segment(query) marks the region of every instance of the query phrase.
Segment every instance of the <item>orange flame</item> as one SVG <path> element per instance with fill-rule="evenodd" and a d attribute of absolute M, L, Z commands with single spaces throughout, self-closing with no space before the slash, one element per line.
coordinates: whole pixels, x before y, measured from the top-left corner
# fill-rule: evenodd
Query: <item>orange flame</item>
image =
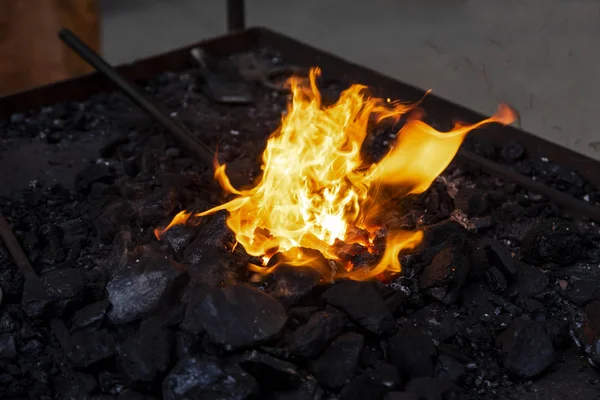
<path fill-rule="evenodd" d="M 332 247 L 336 239 L 344 241 L 351 226 L 369 230 L 369 221 L 390 198 L 424 192 L 452 160 L 468 132 L 488 123 L 510 124 L 516 117 L 508 106 L 501 106 L 494 116 L 476 124 L 455 126 L 450 132 L 441 133 L 419 119 L 409 119 L 398 133 L 394 147 L 379 163 L 367 165 L 360 154 L 370 121 L 380 122 L 386 119 L 397 119 L 414 109 L 414 105 L 369 97 L 364 86 L 355 84 L 342 93 L 338 101 L 330 106 L 324 106 L 315 81 L 321 70 L 316 68 L 311 71 L 309 81 L 296 77 L 290 79 L 292 101 L 279 129 L 269 137 L 262 159 L 262 176 L 254 188 L 247 190 L 238 190 L 232 186 L 226 174 L 226 166 L 216 164 L 215 177 L 225 191 L 238 196 L 231 201 L 196 215 L 204 216 L 223 209 L 230 212 L 226 225 L 235 233 L 236 239 L 250 255 L 263 257 L 265 264 L 275 251 L 285 252 L 301 247 L 318 250 L 329 259 L 338 259 Z M 389 232 L 386 250 L 379 264 L 368 271 L 350 271 L 346 275 L 353 279 L 367 279 L 386 271 L 399 272 L 401 268 L 398 258 L 400 250 L 414 248 L 421 240 L 422 232 Z M 164 230 L 157 230 L 157 237 L 173 225 L 185 223 L 190 214 L 184 211 L 178 214 Z M 294 256 L 292 261 L 298 265 L 307 261 Z M 382 195 L 381 186 L 387 187 L 386 196 Z M 254 271 L 263 271 L 263 267 L 253 266 Z"/>
<path fill-rule="evenodd" d="M 191 215 L 191 213 L 184 210 L 178 213 L 166 227 L 162 228 L 155 228 L 154 231 L 156 238 L 160 240 L 161 236 L 168 230 L 174 226 L 177 225 L 184 224 L 187 222 Z"/>
<path fill-rule="evenodd" d="M 393 273 L 399 273 L 401 269 L 399 258 L 399 253 L 403 250 L 414 249 L 421 242 L 423 235 L 422 231 L 411 232 L 405 231 L 393 231 L 388 233 L 385 252 L 376 266 L 368 270 L 362 270 L 350 271 L 346 274 L 338 274 L 356 280 L 365 280 L 379 275 L 386 271 Z"/>

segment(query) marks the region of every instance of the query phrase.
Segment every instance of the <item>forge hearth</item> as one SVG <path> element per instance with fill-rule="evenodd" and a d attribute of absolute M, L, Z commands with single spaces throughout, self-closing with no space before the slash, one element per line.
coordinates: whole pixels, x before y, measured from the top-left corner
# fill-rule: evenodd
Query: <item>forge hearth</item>
<path fill-rule="evenodd" d="M 281 252 L 270 255 L 269 262 L 248 254 L 227 225 L 228 211 L 195 217 L 158 234 L 181 209 L 197 214 L 232 200 L 214 180 L 214 173 L 189 157 L 184 148 L 150 122 L 119 94 L 101 94 L 81 102 L 57 104 L 0 122 L 0 156 L 32 143 L 46 146 L 49 156 L 70 151 L 75 162 L 68 185 L 38 181 L 1 194 L 0 205 L 40 279 L 25 282 L 0 242 L 0 398 L 145 399 L 402 399 L 561 399 L 563 395 L 589 400 L 600 393 L 598 382 L 600 327 L 600 236 L 596 224 L 567 216 L 547 199 L 469 167 L 451 164 L 423 194 L 394 201 L 377 215 L 378 229 L 371 243 L 368 231 L 355 228 L 347 241 L 335 240 L 330 257 L 312 249 L 301 249 L 313 262 L 298 267 Z M 243 106 L 214 105 L 198 88 L 196 70 L 161 75 L 148 81 L 146 91 L 168 106 L 171 114 L 218 151 L 234 188 L 256 182 L 267 136 L 279 126 L 288 101 L 287 94 L 253 86 L 254 105 Z M 512 140 L 499 148 L 472 135 L 465 146 L 498 162 L 511 163 L 522 173 L 594 203 L 598 193 L 591 183 L 564 167 L 529 157 L 526 146 Z M 399 254 L 401 274 L 388 272 L 359 281 L 344 276 L 348 263 L 367 272 L 385 253 L 388 233 L 395 230 L 422 231 L 422 240 Z M 371 132 L 363 150 L 369 158 L 380 161 L 400 123 Z M 322 86 L 323 97 L 332 102 L 340 96 L 340 81 Z M 281 63 L 280 57 L 263 51 L 252 54 L 272 66 Z M 94 149 L 83 163 L 78 157 L 83 143 Z M 58 336 L 52 327 L 57 317 L 68 329 Z M 65 167 L 51 163 L 46 168 Z"/>

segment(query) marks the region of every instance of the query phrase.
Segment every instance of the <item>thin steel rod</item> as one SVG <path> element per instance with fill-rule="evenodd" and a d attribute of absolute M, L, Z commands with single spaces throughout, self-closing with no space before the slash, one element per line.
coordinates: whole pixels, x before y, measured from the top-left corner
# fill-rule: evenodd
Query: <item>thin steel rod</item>
<path fill-rule="evenodd" d="M 227 0 L 227 26 L 228 32 L 232 33 L 238 31 L 245 30 L 245 0 Z"/>
<path fill-rule="evenodd" d="M 18 268 L 26 280 L 34 280 L 39 279 L 38 275 L 32 266 L 25 253 L 19 243 L 5 217 L 0 212 L 0 237 L 6 246 Z M 59 318 L 52 318 L 50 322 L 53 332 L 64 351 L 68 353 L 73 351 L 71 343 L 68 339 L 69 335 L 65 324 L 63 320 Z"/>
<path fill-rule="evenodd" d="M 537 193 L 546 197 L 558 205 L 567 209 L 578 215 L 588 217 L 596 222 L 600 222 L 600 208 L 582 200 L 577 199 L 566 193 L 562 192 L 540 182 L 536 181 L 509 168 L 473 153 L 464 149 L 460 149 L 457 155 L 459 160 L 465 161 L 468 165 L 477 166 L 488 173 L 513 182 L 526 190 Z"/>
<path fill-rule="evenodd" d="M 59 38 L 64 42 L 83 59 L 115 84 L 138 106 L 162 125 L 181 142 L 184 147 L 195 155 L 210 169 L 213 165 L 214 155 L 210 148 L 195 137 L 180 124 L 169 116 L 167 112 L 161 108 L 137 89 L 123 77 L 99 55 L 82 41 L 70 30 L 65 28 L 59 32 Z"/>
<path fill-rule="evenodd" d="M 0 236 L 5 244 L 5 245 L 12 256 L 14 261 L 26 280 L 37 278 L 37 274 L 31 265 L 27 257 L 21 247 L 18 241 L 14 235 L 10 226 L 4 216 L 0 213 Z"/>

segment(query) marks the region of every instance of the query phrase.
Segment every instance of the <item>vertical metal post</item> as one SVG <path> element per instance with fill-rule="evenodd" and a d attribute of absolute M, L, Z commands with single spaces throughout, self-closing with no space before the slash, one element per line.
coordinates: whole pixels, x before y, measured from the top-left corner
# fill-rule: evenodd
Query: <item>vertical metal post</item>
<path fill-rule="evenodd" d="M 228 32 L 240 31 L 245 29 L 245 0 L 227 0 L 227 26 Z"/>

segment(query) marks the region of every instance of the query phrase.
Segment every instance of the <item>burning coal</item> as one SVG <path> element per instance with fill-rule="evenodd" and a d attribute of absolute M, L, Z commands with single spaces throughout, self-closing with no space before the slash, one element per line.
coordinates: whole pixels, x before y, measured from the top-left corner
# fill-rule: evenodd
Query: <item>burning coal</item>
<path fill-rule="evenodd" d="M 310 264 L 310 260 L 300 248 L 316 249 L 329 259 L 339 260 L 333 246 L 336 242 L 357 243 L 371 251 L 377 227 L 373 219 L 392 199 L 424 192 L 453 159 L 466 135 L 472 130 L 489 123 L 510 124 L 516 117 L 507 106 L 500 106 L 498 112 L 490 118 L 473 125 L 457 125 L 449 132 L 441 133 L 417 118 L 409 118 L 397 134 L 394 146 L 380 162 L 368 164 L 360 154 L 371 121 L 397 120 L 414 109 L 415 105 L 389 101 L 368 96 L 366 86 L 354 85 L 342 93 L 338 101 L 330 106 L 324 106 L 315 81 L 321 70 L 314 68 L 308 80 L 296 77 L 290 80 L 292 100 L 279 128 L 269 139 L 262 157 L 262 175 L 255 186 L 248 190 L 238 190 L 232 186 L 226 173 L 226 165 L 216 165 L 215 176 L 224 190 L 237 196 L 231 201 L 195 215 L 204 216 L 224 209 L 230 213 L 227 224 L 249 255 L 262 257 L 265 266 L 276 252 L 287 253 L 286 263 L 297 265 Z M 385 251 L 377 265 L 367 271 L 354 269 L 348 264 L 344 275 L 354 279 L 366 279 L 386 271 L 399 272 L 401 267 L 397 257 L 401 250 L 413 248 L 421 242 L 422 232 L 393 231 L 388 233 Z M 184 211 L 177 215 L 167 227 L 155 231 L 157 237 L 172 226 L 186 222 L 192 213 Z M 352 233 L 358 228 L 368 234 L 360 236 Z M 266 272 L 266 268 L 254 266 L 255 270 Z"/>

